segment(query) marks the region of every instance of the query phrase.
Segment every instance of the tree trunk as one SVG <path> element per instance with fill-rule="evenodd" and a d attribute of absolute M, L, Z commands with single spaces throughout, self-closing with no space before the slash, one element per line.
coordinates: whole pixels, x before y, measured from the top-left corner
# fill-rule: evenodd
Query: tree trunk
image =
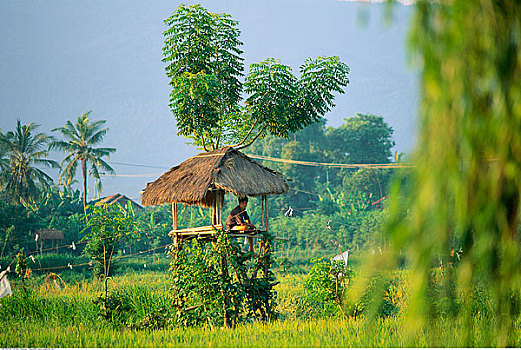
<path fill-rule="evenodd" d="M 86 214 L 86 204 L 87 184 L 87 166 L 86 159 L 82 158 L 81 161 L 82 170 L 83 184 L 83 201 L 85 216 Z"/>

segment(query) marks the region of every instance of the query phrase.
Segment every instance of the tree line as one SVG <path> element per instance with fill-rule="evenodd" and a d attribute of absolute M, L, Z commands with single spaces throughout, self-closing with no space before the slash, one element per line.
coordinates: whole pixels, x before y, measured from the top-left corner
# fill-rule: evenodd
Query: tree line
<path fill-rule="evenodd" d="M 38 131 L 39 125 L 32 123 L 24 124 L 18 118 L 14 130 L 0 133 L 0 257 L 23 249 L 34 250 L 32 234 L 35 230 L 43 228 L 54 228 L 62 230 L 68 241 L 78 241 L 84 225 L 86 209 L 87 181 L 88 175 L 97 179 L 97 186 L 101 185 L 100 170 L 112 173 L 114 171 L 104 158 L 115 152 L 115 148 L 97 147 L 103 140 L 109 128 L 104 128 L 105 120 L 92 121 L 89 110 L 77 118 L 75 122 L 67 121 L 65 126 L 52 129 L 53 136 Z M 78 167 L 81 168 L 83 193 L 72 189 Z M 50 150 L 61 150 L 65 155 L 61 163 L 48 158 Z M 40 167 L 55 168 L 59 169 L 59 177 L 57 183 Z"/>
<path fill-rule="evenodd" d="M 113 169 L 103 158 L 116 151 L 115 148 L 96 147 L 103 139 L 109 128 L 103 128 L 106 120 L 93 121 L 89 118 L 91 110 L 77 118 L 76 122 L 67 121 L 65 126 L 56 128 L 51 131 L 61 134 L 62 139 L 35 131 L 40 126 L 34 123 L 23 124 L 18 118 L 15 129 L 4 134 L 0 131 L 0 194 L 5 201 L 17 204 L 34 202 L 54 184 L 53 178 L 38 167 L 43 166 L 60 169 L 58 183 L 69 189 L 79 165 L 81 169 L 83 189 L 83 206 L 86 207 L 87 179 L 89 175 L 95 178 L 100 185 L 100 170 L 114 173 Z M 47 159 L 50 150 L 59 150 L 65 153 L 65 157 L 59 165 L 55 160 Z"/>

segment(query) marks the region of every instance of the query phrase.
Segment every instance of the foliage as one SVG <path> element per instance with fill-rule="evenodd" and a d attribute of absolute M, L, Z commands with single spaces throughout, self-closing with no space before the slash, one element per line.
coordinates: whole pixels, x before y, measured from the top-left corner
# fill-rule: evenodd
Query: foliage
<path fill-rule="evenodd" d="M 172 92 L 170 98 L 170 107 L 177 120 L 177 125 L 180 135 L 189 137 L 193 135 L 197 144 L 206 148 L 205 139 L 212 143 L 209 147 L 216 148 L 220 139 L 226 140 L 226 120 L 235 113 L 242 89 L 242 85 L 239 79 L 242 75 L 243 69 L 239 39 L 240 31 L 236 28 L 237 22 L 233 20 L 226 14 L 216 14 L 210 13 L 199 5 L 190 6 L 181 5 L 176 12 L 164 21 L 168 28 L 164 33 L 165 41 L 163 62 L 167 64 L 166 73 L 171 80 Z"/>
<path fill-rule="evenodd" d="M 219 231 L 216 240 L 211 242 L 195 239 L 189 244 L 184 241 L 173 245 L 171 250 L 172 258 L 171 271 L 173 282 L 173 290 L 178 323 L 186 326 L 199 324 L 232 326 L 255 319 L 270 320 L 275 318 L 274 285 L 274 276 L 270 269 L 272 263 L 271 236 L 267 236 L 259 242 L 258 250 L 254 252 L 244 251 L 240 245 L 223 231 Z"/>
<path fill-rule="evenodd" d="M 71 245 L 72 241 L 78 242 L 80 238 L 80 231 L 82 231 L 85 225 L 85 220 L 82 211 L 82 206 L 80 196 L 78 191 L 72 191 L 68 189 L 62 189 L 53 186 L 43 193 L 37 198 L 38 202 L 24 205 L 17 205 L 0 201 L 0 256 L 10 255 L 15 254 L 18 250 L 22 248 L 26 251 L 35 251 L 34 232 L 39 229 L 50 228 L 60 230 L 64 234 L 65 242 Z"/>
<path fill-rule="evenodd" d="M 84 208 L 86 207 L 87 185 L 87 175 L 93 176 L 101 184 L 99 169 L 113 173 L 112 167 L 101 158 L 108 157 L 111 153 L 115 152 L 115 148 L 93 147 L 102 141 L 109 128 L 102 129 L 102 125 L 107 121 L 103 120 L 92 122 L 89 118 L 91 110 L 81 115 L 74 125 L 71 121 L 67 121 L 66 126 L 53 129 L 53 132 L 58 131 L 66 140 L 55 140 L 49 145 L 49 149 L 57 149 L 67 153 L 61 164 L 60 178 L 66 186 L 69 186 L 76 174 L 76 170 L 79 162 L 81 167 L 83 182 L 83 202 Z M 90 164 L 90 170 L 87 174 L 87 165 Z"/>
<path fill-rule="evenodd" d="M 166 65 L 165 69 L 171 85 L 170 108 L 176 119 L 179 134 L 191 138 L 195 144 L 206 150 L 219 148 L 221 144 L 233 143 L 237 146 L 248 146 L 258 138 L 268 134 L 283 137 L 317 121 L 334 106 L 334 92 L 341 93 L 348 82 L 349 67 L 340 61 L 338 57 L 321 57 L 306 60 L 300 68 L 300 78 L 295 77 L 289 67 L 272 58 L 250 66 L 250 74 L 245 78 L 244 90 L 248 95 L 243 106 L 239 104 L 243 90 L 243 85 L 240 80 L 243 75 L 243 63 L 238 22 L 231 19 L 229 14 L 212 14 L 199 5 L 181 5 L 174 14 L 164 21 L 168 28 L 164 33 L 163 61 Z"/>
<path fill-rule="evenodd" d="M 348 249 L 352 251 L 360 251 L 371 249 L 383 248 L 388 243 L 388 238 L 381 233 L 381 226 L 385 213 L 381 210 L 373 209 L 365 204 L 361 207 L 360 203 L 364 203 L 359 197 L 339 196 L 339 202 L 328 201 L 331 206 L 325 207 L 326 200 L 319 202 L 315 211 L 308 211 L 297 217 L 290 217 L 281 216 L 274 218 L 270 221 L 270 229 L 279 236 L 289 238 L 289 242 L 277 243 L 277 251 L 281 251 L 281 255 L 285 255 L 295 261 L 326 256 L 333 256 Z M 330 209 L 334 204 L 335 210 Z"/>
<path fill-rule="evenodd" d="M 66 187 L 62 188 L 52 187 L 45 192 L 41 197 L 39 203 L 32 208 L 39 221 L 38 225 L 42 228 L 47 228 L 59 230 L 63 233 L 65 240 L 62 244 L 71 244 L 73 241 L 77 243 L 81 239 L 80 232 L 85 228 L 85 217 L 83 213 L 83 206 L 80 192 Z M 75 251 L 79 254 L 80 250 Z"/>
<path fill-rule="evenodd" d="M 10 131 L 5 134 L 0 133 L 0 188 L 14 204 L 18 204 L 32 201 L 37 198 L 42 189 L 48 188 L 53 182 L 52 178 L 36 166 L 60 167 L 56 162 L 45 158 L 48 154 L 44 149 L 51 140 L 45 133 L 34 133 L 38 125 L 31 123 L 23 126 L 18 118 L 16 127 L 14 131 Z"/>
<path fill-rule="evenodd" d="M 371 114 L 364 114 L 358 113 L 353 117 L 344 119 L 344 124 L 337 128 L 330 127 L 327 129 L 329 142 L 330 142 L 328 151 L 331 157 L 340 163 L 371 164 L 375 164 L 388 163 L 392 155 L 391 149 L 396 144 L 391 139 L 394 130 L 384 121 L 382 116 L 378 116 Z"/>
<path fill-rule="evenodd" d="M 487 0 L 476 2 L 455 0 L 441 3 L 423 1 L 418 4 L 411 32 L 415 58 L 422 64 L 422 98 L 419 143 L 413 159 L 416 164 L 407 186 L 399 186 L 393 191 L 387 228 L 392 234 L 392 246 L 396 255 L 399 250 L 404 252 L 414 280 L 411 290 L 412 299 L 407 326 L 411 335 L 437 317 L 431 310 L 441 303 L 452 303 L 456 295 L 463 294 L 461 309 L 457 316 L 466 324 L 462 333 L 464 347 L 473 344 L 476 336 L 472 329 L 474 313 L 471 301 L 476 298 L 476 286 L 483 282 L 488 286 L 494 311 L 493 331 L 486 333 L 487 344 L 493 342 L 501 346 L 515 346 L 514 332 L 519 314 L 519 310 L 512 298 L 521 290 L 519 215 L 521 195 L 521 129 L 519 125 L 521 119 L 519 77 L 521 73 L 521 23 L 519 15 L 521 8 L 520 2 Z M 454 271 L 443 276 L 456 293 L 446 293 L 444 298 L 428 298 L 432 268 L 449 264 L 447 257 L 455 241 L 461 242 L 463 254 Z"/>
<path fill-rule="evenodd" d="M 172 228 L 171 208 L 169 205 L 161 206 L 157 206 L 143 210 L 137 211 L 132 208 L 130 202 L 125 209 L 126 212 L 132 219 L 133 230 L 137 233 L 123 243 L 129 253 L 139 251 L 143 251 L 156 248 L 167 245 L 171 243 L 171 238 L 168 234 Z"/>
<path fill-rule="evenodd" d="M 357 191 L 357 190 L 366 195 L 368 205 L 376 202 L 380 199 L 386 196 L 388 187 L 392 174 L 391 170 L 384 169 L 360 168 L 349 176 L 344 177 L 343 184 L 344 193 L 351 193 Z"/>
<path fill-rule="evenodd" d="M 120 206 L 101 204 L 96 204 L 90 213 L 85 230 L 85 235 L 80 242 L 87 242 L 83 254 L 94 261 L 94 271 L 96 276 L 103 276 L 105 279 L 110 276 L 111 272 L 115 268 L 112 266 L 112 259 L 117 250 L 118 245 L 122 239 L 128 237 L 133 233 L 130 219 Z"/>
<path fill-rule="evenodd" d="M 2 248 L 3 256 L 10 254 L 14 256 L 20 249 L 33 250 L 35 246 L 30 232 L 40 228 L 38 217 L 33 212 L 22 205 L 16 205 L 7 203 L 0 201 L 0 237 L 2 240 Z"/>
<path fill-rule="evenodd" d="M 15 272 L 20 279 L 21 277 L 22 284 L 25 291 L 26 289 L 25 281 L 29 274 L 29 270 L 27 262 L 23 253 L 21 252 L 22 253 L 18 253 L 16 257 Z"/>
<path fill-rule="evenodd" d="M 115 317 L 115 322 L 98 319 L 99 309 L 92 301 L 102 288 L 100 281 L 96 279 L 82 280 L 68 283 L 63 290 L 49 289 L 31 282 L 31 290 L 24 295 L 19 292 L 21 288 L 19 278 L 10 279 L 14 293 L 11 297 L 3 298 L 0 310 L 0 346 L 96 347 L 103 346 L 121 347 L 182 346 L 188 343 L 192 346 L 237 347 L 340 347 L 461 347 L 467 344 L 461 335 L 465 332 L 465 323 L 452 317 L 441 317 L 434 321 L 411 338 L 407 338 L 406 325 L 400 305 L 407 301 L 407 292 L 412 282 L 411 277 L 407 271 L 396 272 L 385 295 L 392 303 L 400 308 L 394 316 L 379 317 L 369 324 L 365 317 L 341 319 L 328 317 L 307 319 L 303 309 L 305 276 L 288 274 L 278 279 L 281 283 L 273 288 L 277 291 L 277 310 L 283 314 L 280 321 L 244 323 L 231 329 L 200 327 L 179 327 L 173 322 L 176 310 L 172 308 L 173 296 L 170 290 L 171 285 L 166 272 L 156 273 L 144 272 L 113 276 L 111 283 L 124 311 Z M 475 337 L 470 345 L 474 347 L 497 347 L 497 342 L 490 338 L 493 316 L 476 313 L 472 320 Z M 518 324 L 515 331 L 518 337 L 514 345 L 519 346 L 520 329 Z M 489 301 L 487 293 L 482 293 L 483 301 Z"/>
<path fill-rule="evenodd" d="M 403 314 L 408 304 L 408 300 L 410 287 L 410 281 L 406 273 L 402 271 L 396 271 L 389 274 L 382 273 L 373 276 L 367 282 L 361 295 L 357 293 L 356 286 L 346 291 L 343 297 L 343 306 L 346 314 L 352 317 L 357 318 L 362 316 L 371 319 L 375 317 L 390 317 Z M 436 285 L 437 287 L 442 288 L 443 286 Z"/>
<path fill-rule="evenodd" d="M 306 293 L 305 298 L 308 308 L 308 312 L 312 312 L 312 316 L 331 316 L 343 311 L 342 305 L 343 297 L 350 280 L 353 276 L 353 271 L 345 265 L 344 261 L 328 261 L 324 259 L 312 259 L 313 265 L 305 282 Z"/>
<path fill-rule="evenodd" d="M 337 128 L 331 127 L 325 128 L 325 118 L 292 135 L 289 140 L 269 136 L 252 145 L 251 154 L 287 159 L 327 163 L 354 163 L 358 164 L 389 163 L 394 142 L 392 138 L 393 130 L 381 116 L 356 114 L 358 115 L 344 120 L 344 124 Z M 267 161 L 263 161 L 265 165 L 280 172 L 286 177 L 292 179 L 290 191 L 274 200 L 277 206 L 297 208 L 296 217 L 302 212 L 314 209 L 329 215 L 339 210 L 337 196 L 359 197 L 367 207 L 387 194 L 388 185 L 394 171 L 389 169 L 349 168 L 344 169 L 336 167 L 322 166 L 307 166 Z"/>
<path fill-rule="evenodd" d="M 268 59 L 262 62 L 250 65 L 250 72 L 245 81 L 245 92 L 251 95 L 246 99 L 247 115 L 251 115 L 254 123 L 251 128 L 255 127 L 259 131 L 257 135 L 268 133 L 278 137 L 288 137 L 289 133 L 294 133 L 307 126 L 320 121 L 324 114 L 334 107 L 334 97 L 333 92 L 344 93 L 343 89 L 349 82 L 347 76 L 349 72 L 349 67 L 340 61 L 338 57 L 326 57 L 322 56 L 315 59 L 308 58 L 300 68 L 301 77 L 297 78 L 293 75 L 289 66 L 282 65 L 276 59 Z"/>

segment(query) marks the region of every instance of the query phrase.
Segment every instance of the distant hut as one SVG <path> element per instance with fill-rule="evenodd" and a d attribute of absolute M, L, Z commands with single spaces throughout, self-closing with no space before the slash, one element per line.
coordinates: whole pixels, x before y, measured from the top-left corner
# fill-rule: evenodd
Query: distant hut
<path fill-rule="evenodd" d="M 36 248 L 40 250 L 40 255 L 43 250 L 44 242 L 50 242 L 51 248 L 55 247 L 57 253 L 58 251 L 59 242 L 65 240 L 63 233 L 61 231 L 52 229 L 40 229 L 35 232 L 34 237 L 36 244 Z M 37 246 L 39 242 L 39 247 Z"/>
<path fill-rule="evenodd" d="M 124 207 L 129 203 L 131 203 L 134 208 L 139 209 L 143 209 L 143 207 L 129 198 L 124 195 L 122 195 L 118 193 L 117 193 L 110 196 L 105 197 L 98 200 L 97 203 L 113 204 L 117 203 Z"/>
<path fill-rule="evenodd" d="M 180 236 L 191 236 L 212 235 L 214 228 L 222 229 L 222 211 L 225 193 L 230 192 L 240 197 L 245 196 L 251 197 L 262 196 L 262 223 L 263 231 L 268 231 L 268 205 L 267 196 L 282 194 L 289 190 L 288 184 L 281 174 L 258 163 L 232 147 L 228 146 L 208 152 L 199 154 L 172 168 L 152 183 L 148 183 L 142 194 L 142 204 L 146 206 L 167 203 L 172 203 L 173 219 L 173 229 L 170 234 L 176 239 Z M 212 225 L 181 230 L 177 230 L 177 203 L 182 203 L 190 205 L 199 205 L 213 208 Z M 234 236 L 255 236 L 257 232 L 234 233 Z"/>

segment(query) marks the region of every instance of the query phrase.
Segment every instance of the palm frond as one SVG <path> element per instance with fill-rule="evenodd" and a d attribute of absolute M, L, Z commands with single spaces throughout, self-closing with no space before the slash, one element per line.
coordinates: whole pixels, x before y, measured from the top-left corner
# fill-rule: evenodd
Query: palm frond
<path fill-rule="evenodd" d="M 107 128 L 100 130 L 88 138 L 90 139 L 87 140 L 87 144 L 92 145 L 94 145 L 102 141 L 108 130 Z"/>
<path fill-rule="evenodd" d="M 32 162 L 36 163 L 34 164 L 43 165 L 54 168 L 60 168 L 60 164 L 53 160 L 45 159 L 36 159 Z"/>
<path fill-rule="evenodd" d="M 72 142 L 67 142 L 60 140 L 56 140 L 52 142 L 48 145 L 48 150 L 60 150 L 66 152 L 76 152 L 78 149 L 78 145 Z"/>
<path fill-rule="evenodd" d="M 103 160 L 103 159 L 99 158 L 97 160 L 97 166 L 98 166 L 104 170 L 110 172 L 108 173 L 114 174 L 115 172 L 113 168 L 107 163 Z"/>
<path fill-rule="evenodd" d="M 116 149 L 114 148 L 94 148 L 90 149 L 90 153 L 91 153 L 97 157 L 111 156 L 110 155 L 110 153 L 112 153 L 116 151 Z"/>
<path fill-rule="evenodd" d="M 69 181 L 70 181 L 75 177 L 78 164 L 79 157 L 76 155 L 74 158 L 73 155 L 68 155 L 70 156 L 66 157 L 62 163 L 62 169 L 60 173 L 60 179 L 65 179 L 67 183 Z M 63 165 L 66 164 L 64 168 Z"/>

